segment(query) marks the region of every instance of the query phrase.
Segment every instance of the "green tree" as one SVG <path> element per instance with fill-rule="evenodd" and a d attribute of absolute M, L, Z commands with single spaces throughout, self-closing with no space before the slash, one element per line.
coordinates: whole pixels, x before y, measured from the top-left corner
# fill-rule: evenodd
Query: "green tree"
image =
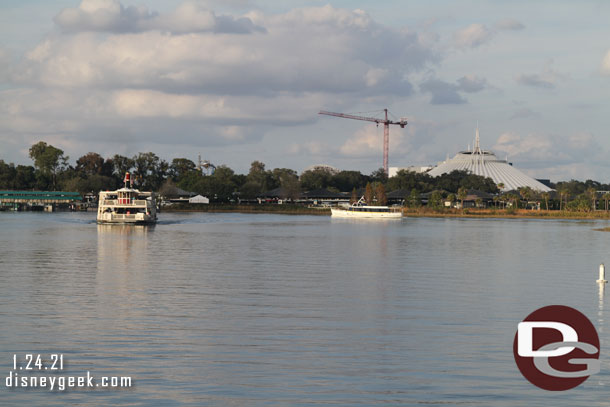
<path fill-rule="evenodd" d="M 36 184 L 36 178 L 35 169 L 31 166 L 18 165 L 16 168 L 13 188 L 20 190 L 26 190 L 33 189 Z"/>
<path fill-rule="evenodd" d="M 595 211 L 596 209 L 597 192 L 595 188 L 596 187 L 589 187 L 588 189 L 587 187 L 586 194 L 589 199 L 590 199 L 591 203 L 591 207 L 592 211 Z"/>
<path fill-rule="evenodd" d="M 383 168 L 379 168 L 371 173 L 370 177 L 370 181 L 373 182 L 378 182 L 385 183 L 388 181 L 388 177 Z"/>
<path fill-rule="evenodd" d="M 447 196 L 446 200 L 450 202 L 450 207 L 453 207 L 453 204 L 456 200 L 456 195 L 452 193 L 451 193 Z"/>
<path fill-rule="evenodd" d="M 410 193 L 408 203 L 409 201 L 408 206 L 412 208 L 417 208 L 421 207 L 421 200 L 419 191 L 416 189 L 412 189 Z"/>
<path fill-rule="evenodd" d="M 329 169 L 319 167 L 314 169 L 303 172 L 300 177 L 300 181 L 303 189 L 307 191 L 311 190 L 327 188 L 332 184 L 333 174 Z"/>
<path fill-rule="evenodd" d="M 464 209 L 464 199 L 465 199 L 467 195 L 467 191 L 466 188 L 460 187 L 457 192 L 457 199 L 460 199 L 461 209 Z"/>
<path fill-rule="evenodd" d="M 442 200 L 443 200 L 442 194 L 440 191 L 436 190 L 430 194 L 428 202 L 428 206 L 432 208 L 433 209 L 438 210 L 442 208 L 443 206 Z"/>
<path fill-rule="evenodd" d="M 170 164 L 168 173 L 170 177 L 174 179 L 175 182 L 180 182 L 181 179 L 187 174 L 194 171 L 197 171 L 197 167 L 195 163 L 191 160 L 186 158 L 174 158 Z"/>
<path fill-rule="evenodd" d="M 0 189 L 10 189 L 14 188 L 14 181 L 16 177 L 16 171 L 15 167 L 13 163 L 7 164 L 2 160 L 0 158 Z"/>
<path fill-rule="evenodd" d="M 602 197 L 605 203 L 605 210 L 608 211 L 608 201 L 610 201 L 610 193 L 605 193 Z"/>
<path fill-rule="evenodd" d="M 566 209 L 568 197 L 569 197 L 569 188 L 565 185 L 559 185 L 558 183 L 557 192 L 559 193 L 560 199 L 560 210 Z M 565 199 L 565 203 L 564 205 L 564 201 Z"/>
<path fill-rule="evenodd" d="M 134 167 L 135 164 L 134 159 L 117 154 L 112 157 L 111 161 L 113 168 L 113 173 L 117 180 L 122 181 L 126 172 L 130 172 Z"/>
<path fill-rule="evenodd" d="M 31 146 L 29 153 L 30 157 L 34 162 L 35 167 L 40 171 L 43 176 L 48 177 L 51 181 L 51 187 L 55 190 L 57 186 L 57 174 L 68 166 L 67 162 L 69 157 L 64 155 L 64 151 L 42 141 L 41 141 Z"/>
<path fill-rule="evenodd" d="M 250 169 L 246 181 L 249 185 L 249 189 L 253 192 L 255 190 L 254 196 L 274 188 L 271 174 L 267 171 L 265 171 L 265 164 L 259 161 L 252 161 Z"/>
<path fill-rule="evenodd" d="M 336 188 L 340 191 L 346 192 L 356 188 L 356 189 L 364 187 L 369 178 L 358 171 L 342 171 L 332 176 L 329 181 L 330 185 Z"/>
<path fill-rule="evenodd" d="M 541 195 L 542 198 L 545 202 L 545 210 L 549 210 L 549 208 L 548 201 L 550 196 L 549 192 L 543 192 Z"/>
<path fill-rule="evenodd" d="M 146 190 L 153 190 L 155 191 L 159 189 L 165 178 L 169 169 L 169 165 L 165 161 L 160 159 L 157 155 L 151 152 L 140 153 L 133 158 L 135 170 L 135 179 L 140 187 Z"/>

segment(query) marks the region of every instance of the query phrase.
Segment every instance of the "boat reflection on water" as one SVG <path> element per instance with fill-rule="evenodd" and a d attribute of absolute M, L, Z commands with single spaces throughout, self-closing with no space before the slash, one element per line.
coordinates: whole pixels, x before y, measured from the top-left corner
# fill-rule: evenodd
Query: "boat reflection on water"
<path fill-rule="evenodd" d="M 126 272 L 133 270 L 142 270 L 143 263 L 148 263 L 148 256 L 150 236 L 154 230 L 154 225 L 97 224 L 97 236 L 98 272 L 107 272 L 111 274 Z"/>

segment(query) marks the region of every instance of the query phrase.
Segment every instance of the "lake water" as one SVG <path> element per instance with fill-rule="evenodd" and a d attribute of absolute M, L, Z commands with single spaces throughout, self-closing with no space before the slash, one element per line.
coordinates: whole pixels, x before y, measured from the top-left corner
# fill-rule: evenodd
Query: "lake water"
<path fill-rule="evenodd" d="M 398 221 L 352 221 L 310 216 L 226 214 L 160 214 L 160 223 L 153 227 L 97 226 L 92 213 L 4 213 L 0 213 L 0 405 L 57 406 L 303 406 L 322 405 L 349 406 L 458 405 L 462 406 L 573 405 L 607 406 L 610 393 L 610 330 L 606 329 L 610 300 L 596 285 L 598 264 L 610 261 L 610 234 L 592 230 L 608 223 L 595 221 L 406 218 Z M 534 387 L 522 377 L 514 362 L 512 344 L 518 322 L 536 309 L 553 303 L 575 307 L 590 318 L 600 334 L 602 371 L 577 388 L 566 392 L 548 392 Z M 131 376 L 134 386 L 129 389 L 73 389 L 64 392 L 5 387 L 5 378 L 13 368 L 13 354 L 64 354 L 65 370 L 48 375 Z"/>

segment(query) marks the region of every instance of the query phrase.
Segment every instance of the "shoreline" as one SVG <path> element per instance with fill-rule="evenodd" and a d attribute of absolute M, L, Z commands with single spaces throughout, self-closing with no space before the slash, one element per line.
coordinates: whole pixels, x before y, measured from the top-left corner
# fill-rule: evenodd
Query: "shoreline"
<path fill-rule="evenodd" d="M 448 209 L 439 211 L 421 208 L 417 209 L 403 208 L 403 217 L 454 218 L 490 218 L 513 219 L 553 219 L 576 220 L 610 220 L 610 211 L 578 212 L 547 210 L 532 210 L 520 209 L 516 210 L 494 209 Z M 164 208 L 161 212 L 199 212 L 222 213 L 254 213 L 277 214 L 302 215 L 331 216 L 330 208 L 315 208 L 295 206 L 240 205 L 214 205 L 204 208 L 190 208 L 186 207 L 174 208 Z"/>
<path fill-rule="evenodd" d="M 408 217 L 450 218 L 489 218 L 512 219 L 551 219 L 574 220 L 610 220 L 610 211 L 580 212 L 559 211 L 549 210 L 532 210 L 520 209 L 516 210 L 494 209 L 467 209 L 463 210 L 453 209 L 441 212 L 425 209 L 403 209 L 403 216 Z"/>

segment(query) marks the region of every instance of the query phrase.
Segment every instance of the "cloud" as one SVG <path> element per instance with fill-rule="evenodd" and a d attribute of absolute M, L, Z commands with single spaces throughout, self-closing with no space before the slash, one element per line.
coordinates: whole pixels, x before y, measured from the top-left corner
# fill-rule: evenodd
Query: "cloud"
<path fill-rule="evenodd" d="M 580 131 L 568 135 L 532 134 L 522 135 L 511 132 L 504 132 L 497 140 L 492 149 L 500 153 L 505 153 L 509 155 L 509 160 L 518 162 L 528 168 L 547 168 L 582 163 L 605 165 L 605 159 L 606 153 L 591 133 L 584 131 Z"/>
<path fill-rule="evenodd" d="M 523 74 L 517 75 L 515 79 L 517 83 L 526 86 L 541 88 L 546 89 L 551 89 L 555 88 L 558 83 L 567 79 L 567 76 L 556 71 L 551 68 L 552 60 L 547 65 L 542 73 L 528 74 Z"/>
<path fill-rule="evenodd" d="M 540 117 L 540 114 L 528 108 L 523 108 L 516 110 L 510 117 L 511 120 L 518 119 L 536 118 Z"/>
<path fill-rule="evenodd" d="M 297 155 L 306 154 L 316 156 L 323 156 L 327 157 L 336 154 L 336 149 L 330 146 L 326 143 L 319 141 L 309 141 L 311 142 L 300 143 L 302 144 L 297 143 L 291 144 L 287 150 L 288 154 Z"/>
<path fill-rule="evenodd" d="M 458 89 L 465 92 L 470 93 L 475 93 L 483 90 L 488 87 L 486 79 L 475 75 L 466 75 L 458 80 Z"/>
<path fill-rule="evenodd" d="M 133 6 L 124 7 L 118 0 L 83 0 L 78 8 L 67 8 L 61 11 L 55 18 L 55 23 L 65 32 L 95 31 L 116 33 L 139 32 L 157 30 L 180 34 L 197 32 L 236 33 L 244 34 L 255 32 L 265 32 L 264 28 L 256 25 L 247 17 L 218 16 L 201 1 L 188 1 L 182 4 L 173 12 L 166 15 L 160 15 L 143 6 L 139 7 Z"/>
<path fill-rule="evenodd" d="M 411 117 L 407 126 L 403 130 L 397 126 L 391 126 L 389 142 L 390 148 L 390 165 L 405 165 L 412 163 L 428 164 L 436 160 L 438 144 L 437 136 L 441 130 L 438 123 L 431 122 L 417 117 Z M 383 150 L 383 126 L 365 125 L 353 134 L 339 147 L 338 151 L 331 151 L 332 154 L 338 154 L 344 157 L 366 160 L 372 163 L 379 164 L 382 158 Z"/>
<path fill-rule="evenodd" d="M 457 80 L 457 84 L 446 82 L 435 78 L 429 79 L 420 84 L 420 90 L 425 93 L 429 93 L 432 95 L 431 104 L 460 104 L 467 103 L 467 100 L 461 96 L 459 92 L 474 93 L 479 92 L 488 87 L 486 79 L 475 75 L 467 75 Z"/>
<path fill-rule="evenodd" d="M 370 125 L 360 129 L 340 147 L 339 151 L 342 155 L 352 157 L 364 157 L 373 155 L 377 156 L 381 154 L 383 150 L 383 133 L 379 131 L 379 127 Z"/>
<path fill-rule="evenodd" d="M 526 28 L 523 24 L 516 20 L 512 19 L 499 20 L 494 25 L 492 29 L 483 24 L 475 23 L 453 33 L 453 44 L 456 48 L 464 50 L 477 48 L 489 42 L 501 31 L 517 31 Z"/>
<path fill-rule="evenodd" d="M 84 0 L 78 8 L 64 10 L 55 18 L 61 32 L 54 32 L 27 53 L 20 62 L 11 64 L 10 86 L 0 90 L 0 139 L 4 141 L 19 139 L 24 143 L 58 140 L 63 148 L 74 147 L 76 155 L 98 146 L 100 153 L 118 151 L 133 145 L 157 146 L 161 152 L 176 150 L 178 146 L 235 146 L 258 142 L 275 126 L 289 127 L 315 122 L 320 108 L 353 105 L 355 100 L 382 100 L 386 102 L 398 97 L 407 97 L 413 93 L 410 76 L 438 61 L 440 56 L 428 45 L 423 44 L 418 33 L 406 29 L 396 30 L 378 23 L 362 10 L 350 11 L 329 6 L 298 9 L 276 14 L 266 14 L 255 10 L 241 16 L 230 16 L 224 21 L 214 13 L 205 13 L 205 3 L 187 2 L 170 12 L 160 13 L 144 8 L 127 7 L 113 0 Z M 235 28 L 218 28 L 228 22 L 238 22 L 245 17 L 255 27 L 265 27 L 265 32 L 253 29 L 246 33 Z M 306 154 L 324 154 L 325 145 L 309 143 L 292 148 Z"/>
<path fill-rule="evenodd" d="M 467 102 L 458 92 L 460 86 L 436 79 L 430 79 L 420 84 L 420 90 L 423 92 L 427 92 L 432 93 L 431 104 L 462 104 Z"/>
<path fill-rule="evenodd" d="M 476 48 L 490 41 L 495 34 L 493 30 L 491 30 L 482 24 L 471 24 L 471 25 L 454 33 L 453 39 L 454 45 L 458 48 Z"/>
<path fill-rule="evenodd" d="M 601 66 L 601 71 L 603 74 L 610 75 L 610 50 L 608 50 L 602 61 Z"/>
<path fill-rule="evenodd" d="M 424 67 L 438 58 L 431 50 L 422 46 L 416 33 L 398 31 L 379 25 L 361 11 L 349 11 L 326 6 L 320 8 L 300 9 L 281 14 L 266 16 L 259 13 L 250 14 L 253 20 L 267 27 L 267 33 L 255 35 L 218 34 L 211 32 L 197 32 L 176 36 L 160 31 L 113 33 L 103 37 L 86 32 L 48 38 L 31 51 L 19 68 L 15 80 L 22 84 L 57 87 L 142 88 L 178 93 L 256 94 L 272 95 L 282 91 L 299 92 L 361 93 L 366 95 L 391 94 L 407 96 L 413 92 L 407 75 Z M 381 41 L 388 47 L 378 47 Z M 159 14 L 159 20 L 167 17 Z"/>
<path fill-rule="evenodd" d="M 515 31 L 522 30 L 526 27 L 522 23 L 516 20 L 512 19 L 504 19 L 495 23 L 495 28 L 499 30 L 508 30 Z"/>
<path fill-rule="evenodd" d="M 516 82 L 522 85 L 534 87 L 545 88 L 550 89 L 555 88 L 555 84 L 552 78 L 546 77 L 542 75 L 538 74 L 521 74 L 516 77 Z"/>

